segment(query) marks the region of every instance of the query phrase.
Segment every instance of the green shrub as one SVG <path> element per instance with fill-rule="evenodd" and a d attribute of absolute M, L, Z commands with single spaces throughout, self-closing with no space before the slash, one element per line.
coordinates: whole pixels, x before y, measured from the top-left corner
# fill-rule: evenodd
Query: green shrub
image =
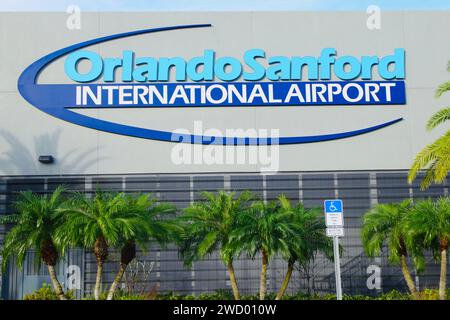
<path fill-rule="evenodd" d="M 106 300 L 108 292 L 101 292 L 99 298 L 99 300 Z M 95 300 L 94 296 L 92 295 L 87 295 L 81 300 Z"/>
<path fill-rule="evenodd" d="M 211 294 L 200 294 L 197 299 L 200 300 L 233 300 L 233 296 L 231 291 L 229 290 L 224 289 L 220 289 Z"/>
<path fill-rule="evenodd" d="M 145 300 L 148 298 L 144 295 L 132 294 L 130 294 L 125 291 L 121 289 L 119 289 L 115 292 L 113 300 Z M 99 300 L 106 300 L 107 298 L 108 293 L 109 292 L 105 291 L 100 293 Z M 83 300 L 95 300 L 94 296 L 90 295 L 83 297 Z"/>
<path fill-rule="evenodd" d="M 146 300 L 146 297 L 143 295 L 134 294 L 130 294 L 125 291 L 121 289 L 119 289 L 115 292 L 114 296 L 114 300 Z M 107 296 L 107 292 L 106 292 L 100 297 L 103 298 L 105 300 Z"/>
<path fill-rule="evenodd" d="M 439 300 L 439 290 L 435 289 L 426 289 L 420 292 L 419 293 L 420 299 L 423 300 Z M 449 300 L 450 300 L 450 288 L 446 290 L 446 299 Z"/>
<path fill-rule="evenodd" d="M 375 298 L 377 300 L 411 300 L 411 296 L 407 293 L 403 293 L 396 290 L 395 290 L 388 291 L 390 292 L 380 294 L 380 295 Z"/>
<path fill-rule="evenodd" d="M 213 293 L 202 293 L 197 296 L 191 295 L 182 295 L 171 292 L 163 293 L 156 296 L 155 299 L 160 300 L 233 300 L 233 296 L 230 290 L 221 289 Z M 343 300 L 359 301 L 370 300 L 410 300 L 413 298 L 407 293 L 403 293 L 396 290 L 393 290 L 376 296 L 356 295 L 343 294 Z M 331 293 L 327 294 L 308 294 L 300 292 L 296 294 L 286 294 L 283 298 L 283 300 L 336 300 L 336 295 Z M 145 300 L 146 296 L 133 295 L 129 295 L 119 290 L 115 296 L 115 300 Z M 435 300 L 439 298 L 438 291 L 433 289 L 426 289 L 420 293 L 421 299 L 426 300 Z M 240 300 L 259 300 L 259 294 L 254 294 L 252 295 L 242 295 Z M 274 300 L 276 295 L 275 293 L 268 293 L 266 296 L 266 300 Z M 446 291 L 448 299 L 450 299 L 450 289 Z M 106 293 L 101 295 L 102 300 L 106 298 Z"/>
<path fill-rule="evenodd" d="M 51 285 L 44 283 L 43 283 L 42 287 L 38 289 L 32 293 L 24 296 L 24 300 L 59 300 L 59 299 L 56 293 Z M 65 292 L 66 297 L 71 300 L 75 299 L 74 295 L 72 290 L 68 290 L 70 291 Z"/>
<path fill-rule="evenodd" d="M 180 295 L 173 292 L 169 292 L 156 295 L 153 299 L 160 300 L 233 300 L 233 296 L 231 290 L 220 289 L 212 293 L 203 293 L 197 296 L 191 295 Z M 376 296 L 354 295 L 343 294 L 343 300 L 412 300 L 412 296 L 407 293 L 403 293 L 396 290 L 393 290 Z M 25 295 L 24 300 L 59 300 L 51 285 L 44 283 L 42 287 L 31 294 Z M 301 292 L 294 294 L 286 294 L 282 300 L 336 300 L 336 295 L 331 293 L 327 294 L 309 294 Z M 114 296 L 114 300 L 145 300 L 150 298 L 144 295 L 128 294 L 126 291 L 119 289 Z M 434 289 L 425 289 L 419 293 L 421 300 L 439 300 L 439 295 L 438 290 Z M 243 295 L 241 297 L 242 300 L 259 300 L 259 294 Z M 265 300 L 274 300 L 276 295 L 275 293 L 268 293 Z M 65 294 L 70 299 L 74 299 L 73 291 L 69 291 Z M 105 300 L 108 292 L 103 292 L 100 296 L 100 300 Z M 86 296 L 83 300 L 94 300 L 92 296 Z M 450 287 L 447 291 L 447 299 L 450 299 Z"/>
<path fill-rule="evenodd" d="M 194 300 L 192 299 L 201 300 L 233 300 L 232 293 L 228 290 L 219 290 L 214 293 L 209 294 L 203 293 L 196 297 L 191 295 L 178 295 L 171 292 L 158 295 L 155 299 L 162 300 Z M 343 294 L 343 300 L 351 300 L 355 301 L 360 300 L 409 300 L 411 299 L 410 295 L 393 290 L 387 293 L 382 294 L 378 296 L 352 295 Z M 300 292 L 296 294 L 286 294 L 283 298 L 283 300 L 336 300 L 336 295 L 331 293 L 327 294 L 308 294 Z M 259 294 L 254 294 L 252 295 L 242 295 L 240 300 L 259 300 Z M 266 296 L 266 300 L 274 300 L 276 295 L 275 293 L 268 293 Z"/>
<path fill-rule="evenodd" d="M 430 289 L 425 289 L 419 293 L 420 300 L 439 300 L 439 292 L 438 290 Z"/>
<path fill-rule="evenodd" d="M 193 295 L 182 295 L 176 294 L 172 292 L 168 292 L 163 294 L 159 294 L 154 298 L 157 300 L 197 300 L 198 298 Z M 206 299 L 206 293 L 204 298 Z"/>

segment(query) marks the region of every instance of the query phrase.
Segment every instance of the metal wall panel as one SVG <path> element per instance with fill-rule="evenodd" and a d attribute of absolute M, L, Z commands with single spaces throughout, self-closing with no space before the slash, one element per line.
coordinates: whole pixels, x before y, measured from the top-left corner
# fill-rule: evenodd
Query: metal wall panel
<path fill-rule="evenodd" d="M 289 199 L 294 202 L 297 202 L 299 199 L 299 180 L 298 182 L 299 176 L 297 175 L 281 175 L 277 174 L 275 175 L 269 175 L 265 176 L 266 184 L 266 200 L 276 200 L 279 195 L 283 194 Z"/>
<path fill-rule="evenodd" d="M 292 173 L 272 175 L 238 174 L 216 175 L 155 175 L 67 177 L 13 178 L 3 180 L 4 189 L 0 189 L 0 210 L 12 212 L 11 204 L 19 191 L 51 192 L 60 184 L 64 184 L 71 190 L 91 193 L 96 189 L 132 192 L 150 192 L 161 201 L 172 202 L 181 210 L 192 202 L 201 199 L 199 192 L 203 190 L 214 191 L 224 189 L 240 192 L 247 190 L 253 191 L 263 200 L 274 200 L 280 192 L 285 194 L 293 201 L 302 200 L 306 207 L 322 207 L 324 199 L 338 197 L 344 200 L 346 235 L 341 241 L 344 251 L 342 261 L 342 280 L 345 293 L 373 294 L 392 289 L 406 290 L 399 268 L 388 264 L 386 250 L 379 258 L 368 259 L 362 251 L 360 240 L 361 217 L 373 204 L 397 201 L 407 198 L 437 197 L 448 193 L 448 182 L 440 186 L 434 186 L 425 192 L 419 190 L 417 183 L 410 185 L 406 183 L 407 171 L 397 172 L 300 173 Z M 161 292 L 173 291 L 182 294 L 197 294 L 224 289 L 231 290 L 226 269 L 217 252 L 200 261 L 196 261 L 191 268 L 186 268 L 180 259 L 177 249 L 173 245 L 163 249 L 153 242 L 146 252 L 138 251 L 137 260 L 151 270 L 144 282 L 146 292 L 154 290 Z M 299 291 L 325 293 L 334 291 L 334 270 L 332 262 L 319 253 L 315 260 L 305 268 L 295 270 L 288 288 L 289 294 Z M 2 276 L 2 298 L 19 299 L 46 280 L 47 275 L 44 267 L 39 272 L 34 268 L 31 254 L 25 262 L 23 271 L 18 269 L 15 261 L 11 261 L 7 273 Z M 71 249 L 59 265 L 59 277 L 64 281 L 70 276 L 68 266 L 77 266 L 83 276 L 79 290 L 75 290 L 76 296 L 91 295 L 95 281 L 96 263 L 91 250 Z M 252 259 L 243 254 L 234 261 L 239 287 L 243 294 L 254 294 L 258 291 L 261 259 L 259 254 Z M 283 279 L 287 263 L 280 257 L 273 257 L 269 263 L 267 288 L 269 292 L 277 291 Z M 119 251 L 111 249 L 103 276 L 103 289 L 107 291 L 118 269 Z M 439 266 L 427 255 L 427 273 L 418 278 L 421 287 L 436 287 L 439 275 Z M 381 267 L 382 286 L 380 290 L 369 290 L 366 284 L 369 266 Z M 125 288 L 132 282 L 124 280 L 121 286 Z"/>
<path fill-rule="evenodd" d="M 408 198 L 410 198 L 410 187 L 407 182 L 407 175 L 406 171 L 401 173 L 378 173 L 376 176 L 377 180 L 378 196 L 378 202 L 383 203 L 398 202 Z"/>

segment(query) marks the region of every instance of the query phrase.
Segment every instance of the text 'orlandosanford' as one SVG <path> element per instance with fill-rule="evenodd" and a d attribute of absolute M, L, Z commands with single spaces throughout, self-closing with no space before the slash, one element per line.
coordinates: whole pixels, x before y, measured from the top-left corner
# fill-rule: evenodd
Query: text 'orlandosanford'
<path fill-rule="evenodd" d="M 351 80 L 361 76 L 362 80 L 371 80 L 374 66 L 378 66 L 378 75 L 385 80 L 404 79 L 405 72 L 404 63 L 404 49 L 395 49 L 393 55 L 386 56 L 380 59 L 376 56 L 363 56 L 359 59 L 349 55 L 336 58 L 336 48 L 324 48 L 318 58 L 310 56 L 296 57 L 274 56 L 267 59 L 265 52 L 261 49 L 251 49 L 246 51 L 243 56 L 243 61 L 250 71 L 243 72 L 244 68 L 240 60 L 233 57 L 223 57 L 216 59 L 214 50 L 205 50 L 203 56 L 195 57 L 186 62 L 182 57 L 163 58 L 141 57 L 135 58 L 134 51 L 123 51 L 123 58 L 103 58 L 95 52 L 81 50 L 70 54 L 65 61 L 65 72 L 70 79 L 82 83 L 94 81 L 103 75 L 103 82 L 115 82 L 115 73 L 121 69 L 121 82 L 169 81 L 170 70 L 175 68 L 175 81 L 212 81 L 216 79 L 224 81 L 234 81 L 241 77 L 246 81 L 257 81 L 266 78 L 271 81 L 286 80 L 302 80 L 302 67 L 307 67 L 308 80 L 330 80 L 332 75 L 331 68 L 336 77 L 343 80 Z M 77 66 L 79 62 L 86 59 L 92 64 L 89 72 L 82 74 L 78 72 Z M 264 66 L 262 62 L 266 62 L 268 68 Z"/>
<path fill-rule="evenodd" d="M 187 61 L 180 57 L 164 58 L 138 57 L 131 51 L 123 51 L 122 58 L 104 58 L 95 52 L 82 50 L 70 54 L 65 61 L 65 72 L 69 78 L 79 83 L 75 92 L 66 92 L 74 98 L 72 107 L 104 107 L 108 106 L 135 107 L 191 106 L 281 105 L 326 104 L 405 104 L 404 85 L 405 69 L 405 49 L 395 49 L 393 54 L 382 57 L 372 56 L 363 56 L 358 58 L 349 55 L 337 57 L 335 48 L 324 48 L 319 57 L 305 56 L 278 56 L 266 57 L 266 53 L 261 49 L 249 49 L 243 55 L 243 64 L 239 59 L 232 57 L 216 57 L 214 50 L 205 50 L 203 56 L 195 57 Z M 79 70 L 79 63 L 87 59 L 90 63 L 89 70 L 82 74 Z M 385 81 L 371 81 L 375 74 Z M 101 78 L 104 84 L 90 83 Z M 120 75 L 120 83 L 115 83 L 116 75 Z M 307 74 L 307 81 L 303 81 L 302 74 Z M 324 81 L 336 78 L 345 81 Z M 359 77 L 362 81 L 349 81 Z M 219 79 L 222 82 L 211 82 Z"/>

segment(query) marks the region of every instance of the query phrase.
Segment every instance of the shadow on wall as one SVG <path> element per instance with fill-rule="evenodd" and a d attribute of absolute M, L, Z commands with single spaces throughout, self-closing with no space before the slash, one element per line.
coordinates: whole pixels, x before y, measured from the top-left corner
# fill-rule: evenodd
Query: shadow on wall
<path fill-rule="evenodd" d="M 0 174 L 8 175 L 35 174 L 59 174 L 61 173 L 72 174 L 84 173 L 89 169 L 96 165 L 98 160 L 97 155 L 92 156 L 96 151 L 96 147 L 90 148 L 80 154 L 77 149 L 73 149 L 62 155 L 58 154 L 61 130 L 59 129 L 50 134 L 44 134 L 34 138 L 34 152 L 22 143 L 13 135 L 9 132 L 0 129 L 0 139 L 4 141 L 3 145 L 10 147 L 0 151 Z M 55 159 L 54 164 L 41 164 L 38 160 L 39 155 L 52 155 Z"/>

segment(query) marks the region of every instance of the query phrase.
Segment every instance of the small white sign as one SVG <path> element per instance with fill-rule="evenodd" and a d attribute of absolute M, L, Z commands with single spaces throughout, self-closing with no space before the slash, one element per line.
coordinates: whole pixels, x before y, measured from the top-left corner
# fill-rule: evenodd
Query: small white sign
<path fill-rule="evenodd" d="M 343 226 L 343 214 L 341 213 L 327 213 L 325 214 L 326 220 L 326 226 L 328 227 L 332 226 L 330 227 L 336 226 L 334 227 L 339 227 Z"/>
<path fill-rule="evenodd" d="M 334 228 L 326 228 L 326 235 L 329 237 L 343 237 L 344 235 L 344 228 L 340 227 Z"/>

